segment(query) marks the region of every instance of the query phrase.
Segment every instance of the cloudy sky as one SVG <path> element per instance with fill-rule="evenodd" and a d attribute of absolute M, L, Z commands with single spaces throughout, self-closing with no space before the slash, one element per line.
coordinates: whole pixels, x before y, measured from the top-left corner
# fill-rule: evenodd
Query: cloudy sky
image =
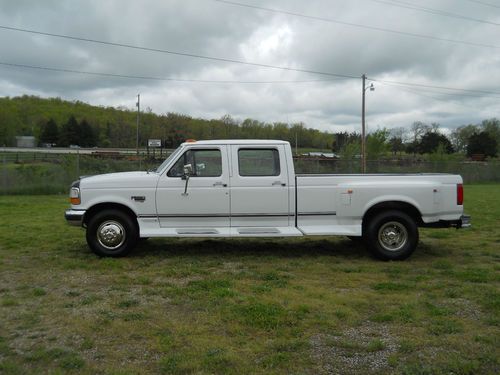
<path fill-rule="evenodd" d="M 0 96 L 34 95 L 84 101 L 96 105 L 134 107 L 137 93 L 141 93 L 141 104 L 157 113 L 176 112 L 204 118 L 217 118 L 228 114 L 238 119 L 253 118 L 270 122 L 304 122 L 307 126 L 329 131 L 360 130 L 362 73 L 374 80 L 375 91 L 367 91 L 367 123 L 370 129 L 408 127 L 415 121 L 439 122 L 445 130 L 500 115 L 500 2 L 496 0 L 280 0 L 236 0 L 232 3 L 212 0 L 96 0 L 92 1 L 32 0 L 0 0 Z M 4 27 L 21 29 L 180 53 L 252 63 L 256 65 L 229 62 L 17 31 Z M 158 79 L 125 78 L 27 68 L 26 66 Z M 290 68 L 293 70 L 265 67 L 261 65 Z"/>

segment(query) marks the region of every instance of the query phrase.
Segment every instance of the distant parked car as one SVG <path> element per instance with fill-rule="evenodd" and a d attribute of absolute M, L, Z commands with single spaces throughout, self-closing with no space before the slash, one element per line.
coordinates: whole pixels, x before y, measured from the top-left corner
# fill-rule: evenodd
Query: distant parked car
<path fill-rule="evenodd" d="M 340 158 L 340 156 L 334 153 L 322 152 L 309 152 L 301 155 L 306 156 L 322 158 Z"/>

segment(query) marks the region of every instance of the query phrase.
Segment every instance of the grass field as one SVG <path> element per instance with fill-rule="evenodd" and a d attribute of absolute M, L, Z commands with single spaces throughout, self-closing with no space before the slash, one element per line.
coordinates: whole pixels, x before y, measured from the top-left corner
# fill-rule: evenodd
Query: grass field
<path fill-rule="evenodd" d="M 422 229 L 419 249 L 409 260 L 402 262 L 382 262 L 371 259 L 363 248 L 344 238 L 308 238 L 292 240 L 147 240 L 130 257 L 122 259 L 99 259 L 87 249 L 83 230 L 65 225 L 63 215 L 67 199 L 62 196 L 0 196 L 0 374 L 53 373 L 113 374 L 262 373 L 331 374 L 343 373 L 468 374 L 498 374 L 500 370 L 499 288 L 500 230 L 500 186 L 496 185 L 466 186 L 466 211 L 473 216 L 473 228 L 467 231 Z"/>

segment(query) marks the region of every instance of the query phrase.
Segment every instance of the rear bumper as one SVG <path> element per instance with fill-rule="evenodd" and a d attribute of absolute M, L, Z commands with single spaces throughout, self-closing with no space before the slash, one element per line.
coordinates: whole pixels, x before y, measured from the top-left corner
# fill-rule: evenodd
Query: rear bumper
<path fill-rule="evenodd" d="M 462 215 L 460 219 L 460 222 L 458 226 L 457 225 L 457 229 L 462 228 L 467 228 L 471 227 L 471 216 L 469 215 Z"/>
<path fill-rule="evenodd" d="M 68 224 L 75 226 L 82 226 L 84 216 L 86 211 L 84 210 L 74 210 L 70 209 L 65 211 L 65 218 Z"/>
<path fill-rule="evenodd" d="M 433 228 L 445 228 L 454 227 L 458 229 L 465 228 L 470 228 L 471 226 L 471 216 L 469 215 L 463 215 L 457 220 L 441 220 L 437 222 L 429 223 L 425 223 L 421 225 L 422 227 Z"/>

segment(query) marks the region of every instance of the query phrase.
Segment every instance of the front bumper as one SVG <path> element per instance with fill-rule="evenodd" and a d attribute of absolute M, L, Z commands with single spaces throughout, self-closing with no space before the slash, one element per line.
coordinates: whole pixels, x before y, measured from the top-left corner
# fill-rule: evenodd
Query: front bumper
<path fill-rule="evenodd" d="M 75 226 L 82 226 L 83 220 L 86 210 L 76 210 L 70 209 L 65 211 L 65 218 L 68 224 Z"/>

